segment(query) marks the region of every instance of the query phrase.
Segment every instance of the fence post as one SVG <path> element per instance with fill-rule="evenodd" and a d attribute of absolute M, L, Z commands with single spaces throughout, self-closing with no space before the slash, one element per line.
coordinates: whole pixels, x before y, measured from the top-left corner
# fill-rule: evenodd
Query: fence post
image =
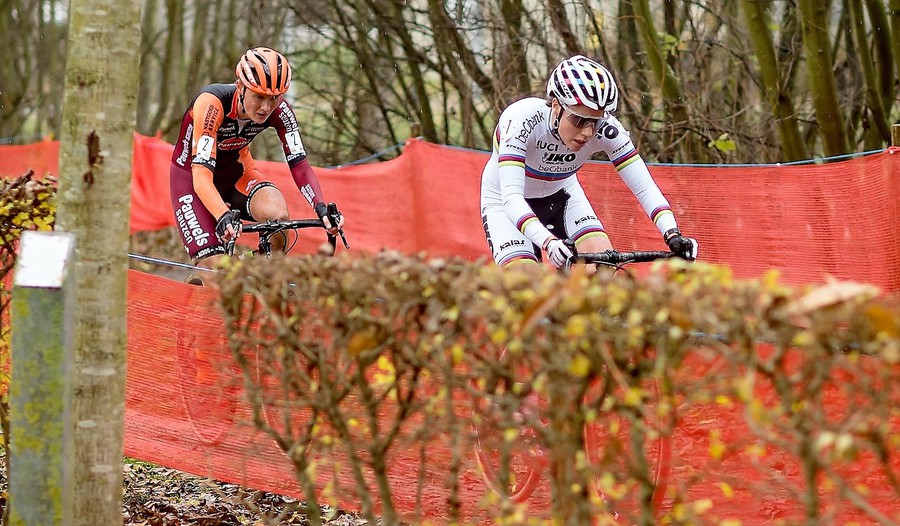
<path fill-rule="evenodd" d="M 892 146 L 900 146 L 900 124 L 893 124 L 891 129 L 892 141 Z"/>
<path fill-rule="evenodd" d="M 12 364 L 10 390 L 9 523 L 18 526 L 67 525 L 72 524 L 73 482 L 73 438 L 71 373 L 72 365 L 72 295 L 69 291 L 74 268 L 75 235 L 70 233 L 26 231 L 22 234 L 14 279 L 11 307 L 11 334 Z"/>

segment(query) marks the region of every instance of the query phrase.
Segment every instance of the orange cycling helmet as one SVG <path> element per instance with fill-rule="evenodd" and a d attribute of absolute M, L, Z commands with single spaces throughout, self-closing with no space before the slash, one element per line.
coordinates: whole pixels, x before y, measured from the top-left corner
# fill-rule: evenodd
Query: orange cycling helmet
<path fill-rule="evenodd" d="M 272 96 L 280 96 L 287 92 L 291 79 L 291 69 L 285 57 L 275 50 L 264 47 L 258 47 L 247 50 L 236 65 L 236 77 L 248 88 L 257 93 Z"/>

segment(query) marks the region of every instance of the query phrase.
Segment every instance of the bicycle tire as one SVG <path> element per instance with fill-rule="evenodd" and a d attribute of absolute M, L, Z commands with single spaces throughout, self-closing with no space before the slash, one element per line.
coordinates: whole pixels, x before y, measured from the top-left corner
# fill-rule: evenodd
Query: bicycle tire
<path fill-rule="evenodd" d="M 526 440 L 524 449 L 520 444 L 512 444 L 512 449 L 507 466 L 502 466 L 502 454 L 490 446 L 490 441 L 485 439 L 486 435 L 483 428 L 473 425 L 475 438 L 474 444 L 475 456 L 479 469 L 488 488 L 498 495 L 507 497 L 514 503 L 523 503 L 528 501 L 539 487 L 544 479 L 544 473 L 548 467 L 547 455 L 540 446 Z M 501 479 L 501 471 L 504 467 L 510 477 L 509 486 L 505 487 Z M 534 433 L 533 429 L 525 427 L 520 432 L 520 438 Z"/>
<path fill-rule="evenodd" d="M 643 449 L 643 455 L 647 460 L 649 477 L 652 488 L 650 502 L 654 516 L 658 515 L 664 505 L 669 476 L 672 464 L 672 436 L 668 429 L 654 429 L 655 436 L 648 440 Z M 600 467 L 603 463 L 602 454 L 606 449 L 609 436 L 606 429 L 595 423 L 585 425 L 585 448 L 592 465 Z M 595 490 L 608 506 L 608 512 L 616 520 L 626 514 L 625 510 L 639 509 L 640 504 L 636 495 L 629 491 L 624 497 L 614 498 L 606 493 L 603 489 L 602 475 L 598 473 L 595 477 Z M 654 380 L 649 391 L 654 396 L 647 404 L 653 409 L 660 399 L 659 382 Z M 631 427 L 619 423 L 620 427 L 617 440 L 627 438 Z M 621 470 L 623 466 L 616 466 Z"/>
<path fill-rule="evenodd" d="M 209 445 L 218 445 L 224 441 L 229 431 L 234 427 L 237 407 L 237 394 L 234 389 L 222 386 L 228 380 L 217 370 L 215 364 L 207 357 L 217 353 L 217 349 L 227 349 L 227 342 L 223 334 L 217 341 L 204 343 L 196 333 L 181 329 L 176 332 L 176 357 L 175 364 L 180 403 L 185 413 L 189 425 L 200 442 Z"/>
<path fill-rule="evenodd" d="M 539 498 L 549 496 L 550 490 L 545 480 L 549 467 L 549 456 L 536 441 L 527 439 L 536 433 L 533 429 L 525 427 L 520 430 L 519 443 L 525 437 L 524 444 L 512 444 L 507 466 L 501 466 L 501 454 L 490 446 L 490 441 L 485 440 L 485 427 L 473 426 L 475 459 L 487 487 L 496 494 L 505 497 L 518 504 L 526 503 L 534 497 Z M 671 469 L 672 437 L 670 433 L 659 433 L 644 451 L 650 460 L 650 476 L 653 489 L 651 503 L 655 516 L 662 509 Z M 599 466 L 601 462 L 600 454 L 605 435 L 597 424 L 586 424 L 583 429 L 586 453 L 590 462 L 595 466 Z M 595 478 L 593 490 L 607 503 L 609 513 L 615 520 L 623 515 L 624 508 L 634 505 L 635 498 L 617 499 L 610 498 L 603 490 L 603 484 L 599 477 Z M 503 468 L 510 474 L 509 486 L 505 487 L 501 480 L 500 473 Z M 659 400 L 659 384 L 654 380 L 652 392 Z M 476 405 L 476 410 L 481 414 L 487 414 L 486 402 L 481 406 Z"/>

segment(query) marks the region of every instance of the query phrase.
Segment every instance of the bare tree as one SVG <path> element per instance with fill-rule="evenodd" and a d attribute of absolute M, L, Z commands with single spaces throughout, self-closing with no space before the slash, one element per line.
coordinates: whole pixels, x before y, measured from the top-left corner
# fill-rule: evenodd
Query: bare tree
<path fill-rule="evenodd" d="M 837 93 L 833 64 L 832 48 L 827 30 L 830 2 L 823 2 L 819 0 L 798 0 L 799 11 L 811 94 L 817 117 L 817 123 L 823 137 L 825 155 L 838 155 L 849 151 L 849 143 L 845 126 L 845 119 L 840 109 Z"/>
<path fill-rule="evenodd" d="M 485 149 L 491 148 L 491 132 L 498 113 L 511 102 L 526 95 L 541 95 L 550 67 L 575 52 L 589 55 L 612 68 L 623 94 L 618 114 L 648 159 L 678 162 L 737 162 L 793 160 L 887 146 L 886 125 L 897 119 L 897 86 L 900 64 L 900 0 L 864 0 L 775 2 L 770 0 L 676 2 L 672 0 L 565 1 L 484 0 L 412 0 L 316 0 L 299 4 L 285 0 L 164 0 L 145 0 L 138 132 L 174 139 L 184 109 L 200 87 L 211 82 L 232 82 L 234 63 L 247 46 L 274 46 L 291 58 L 297 73 L 291 93 L 310 150 L 322 164 L 340 164 L 376 153 L 417 134 L 435 142 Z M 57 131 L 61 68 L 59 40 L 45 37 L 65 32 L 62 0 L 3 0 L 0 27 L 10 44 L 0 51 L 0 137 Z M 270 136 L 254 143 L 254 153 L 264 157 L 281 155 Z"/>
<path fill-rule="evenodd" d="M 122 474 L 126 364 L 126 294 L 129 234 L 131 166 L 140 58 L 140 0 L 71 0 L 69 7 L 69 35 L 60 159 L 59 203 L 57 228 L 77 235 L 73 327 L 74 365 L 75 465 L 74 525 L 121 524 Z"/>
<path fill-rule="evenodd" d="M 808 153 L 800 131 L 796 113 L 785 80 L 782 75 L 769 26 L 772 21 L 767 14 L 763 3 L 755 0 L 743 0 L 742 4 L 747 21 L 751 38 L 758 63 L 762 86 L 767 101 L 777 122 L 782 148 L 788 160 L 799 160 L 808 158 Z"/>

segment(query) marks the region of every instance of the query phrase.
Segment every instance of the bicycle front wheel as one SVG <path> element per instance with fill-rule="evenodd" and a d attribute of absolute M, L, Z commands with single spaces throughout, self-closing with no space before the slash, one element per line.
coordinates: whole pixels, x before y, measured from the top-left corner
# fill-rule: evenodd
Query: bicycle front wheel
<path fill-rule="evenodd" d="M 634 523 L 639 516 L 651 514 L 655 518 L 662 509 L 672 463 L 672 431 L 674 423 L 662 399 L 658 382 L 649 379 L 641 385 L 639 391 L 633 389 L 626 395 L 622 389 L 610 389 L 608 393 L 601 393 L 601 387 L 596 387 L 598 414 L 596 419 L 585 426 L 585 444 L 588 456 L 595 471 L 595 487 L 613 517 L 628 524 Z M 609 397 L 617 401 L 613 403 L 606 402 Z"/>

